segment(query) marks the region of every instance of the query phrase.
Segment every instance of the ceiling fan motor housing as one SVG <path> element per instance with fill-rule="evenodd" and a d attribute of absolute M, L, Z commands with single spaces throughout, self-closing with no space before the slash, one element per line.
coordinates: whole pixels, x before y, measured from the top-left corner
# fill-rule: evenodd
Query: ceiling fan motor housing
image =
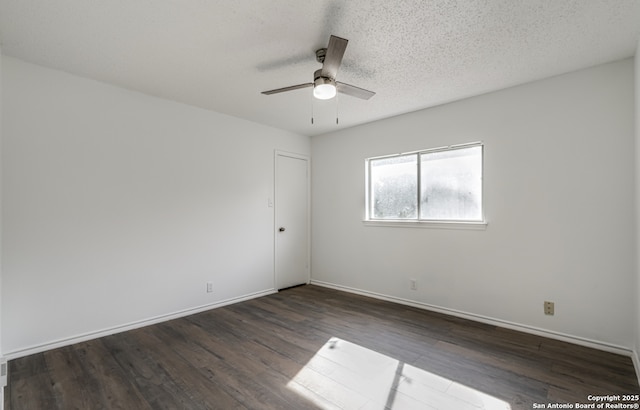
<path fill-rule="evenodd" d="M 331 84 L 335 86 L 335 79 L 328 77 L 322 75 L 322 69 L 321 69 L 314 71 L 314 86 L 317 86 L 323 84 Z"/>

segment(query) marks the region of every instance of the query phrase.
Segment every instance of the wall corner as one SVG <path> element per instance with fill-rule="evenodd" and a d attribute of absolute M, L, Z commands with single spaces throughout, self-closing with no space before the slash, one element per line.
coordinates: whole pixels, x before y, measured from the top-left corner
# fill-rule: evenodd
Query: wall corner
<path fill-rule="evenodd" d="M 640 36 L 636 44 L 636 50 L 634 60 L 634 123 L 635 131 L 634 135 L 635 149 L 635 179 L 634 183 L 635 191 L 635 266 L 635 280 L 634 321 L 633 325 L 634 333 L 634 340 L 632 357 L 635 370 L 640 385 L 640 361 L 639 357 L 640 347 L 640 147 Z"/>

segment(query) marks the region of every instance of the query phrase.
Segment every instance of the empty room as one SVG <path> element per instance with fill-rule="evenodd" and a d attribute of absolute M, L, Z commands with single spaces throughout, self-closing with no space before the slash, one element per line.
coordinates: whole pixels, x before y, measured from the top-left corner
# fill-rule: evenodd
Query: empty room
<path fill-rule="evenodd" d="M 459 409 L 638 408 L 640 401 L 640 186 L 640 2 L 633 0 L 338 1 L 86 1 L 0 0 L 0 409 Z"/>

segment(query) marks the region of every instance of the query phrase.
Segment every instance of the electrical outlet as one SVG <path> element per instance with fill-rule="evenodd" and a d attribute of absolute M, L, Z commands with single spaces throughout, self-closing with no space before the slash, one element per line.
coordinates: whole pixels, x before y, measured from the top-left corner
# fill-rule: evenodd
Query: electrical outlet
<path fill-rule="evenodd" d="M 410 279 L 410 289 L 413 290 L 417 290 L 417 280 L 415 279 Z"/>
<path fill-rule="evenodd" d="M 545 315 L 554 315 L 554 302 L 546 301 L 544 303 L 544 311 Z"/>
<path fill-rule="evenodd" d="M 211 282 L 207 282 L 207 284 L 206 289 L 207 293 L 212 293 L 213 291 L 213 283 Z"/>

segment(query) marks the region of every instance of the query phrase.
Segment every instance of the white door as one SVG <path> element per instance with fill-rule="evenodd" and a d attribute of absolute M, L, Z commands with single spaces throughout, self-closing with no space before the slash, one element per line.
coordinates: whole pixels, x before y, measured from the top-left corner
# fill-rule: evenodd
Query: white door
<path fill-rule="evenodd" d="M 275 277 L 276 289 L 281 289 L 302 284 L 310 283 L 309 255 L 309 161 L 307 157 L 290 153 L 276 152 L 275 159 Z"/>

